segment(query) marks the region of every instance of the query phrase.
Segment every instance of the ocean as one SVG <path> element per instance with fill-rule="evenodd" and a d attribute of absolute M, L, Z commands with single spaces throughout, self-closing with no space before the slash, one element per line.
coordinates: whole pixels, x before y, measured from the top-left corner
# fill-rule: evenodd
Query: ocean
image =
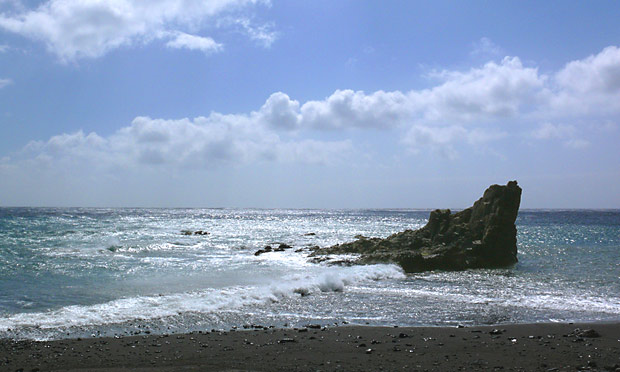
<path fill-rule="evenodd" d="M 383 237 L 402 230 L 420 228 L 427 222 L 429 210 L 157 209 L 33 208 L 0 208 L 0 338 L 45 340 L 66 338 L 170 333 L 265 326 L 294 327 L 315 324 L 331 326 L 344 324 L 418 326 L 441 326 L 549 322 L 620 321 L 620 210 L 521 210 L 517 220 L 519 261 L 513 268 L 406 274 L 396 265 L 341 266 L 309 262 L 307 247 L 324 246 L 354 240 L 356 235 Z M 275 247 L 284 243 L 294 248 L 255 256 L 256 251 L 268 245 Z M 210 235 L 183 235 L 182 230 L 208 231 Z"/>

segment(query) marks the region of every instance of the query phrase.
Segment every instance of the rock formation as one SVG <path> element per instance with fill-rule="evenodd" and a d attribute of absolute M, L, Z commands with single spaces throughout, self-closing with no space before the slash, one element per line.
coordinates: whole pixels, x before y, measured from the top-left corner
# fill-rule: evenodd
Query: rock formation
<path fill-rule="evenodd" d="M 509 266 L 517 262 L 516 229 L 515 222 L 520 204 L 521 190 L 516 181 L 510 181 L 506 186 L 494 185 L 490 186 L 473 206 L 454 214 L 448 209 L 431 211 L 428 224 L 418 230 L 408 230 L 394 234 L 384 239 L 362 237 L 355 241 L 317 250 L 310 256 L 353 253 L 361 255 L 356 262 L 364 264 L 390 262 L 397 263 L 407 272 L 417 272 L 429 270 L 464 270 L 470 268 L 492 268 Z"/>

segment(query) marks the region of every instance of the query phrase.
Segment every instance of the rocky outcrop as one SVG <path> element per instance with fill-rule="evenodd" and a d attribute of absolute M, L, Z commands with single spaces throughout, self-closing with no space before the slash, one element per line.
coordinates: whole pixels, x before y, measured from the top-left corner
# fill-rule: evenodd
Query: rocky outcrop
<path fill-rule="evenodd" d="M 356 263 L 374 263 L 391 262 L 399 264 L 406 272 L 416 272 L 439 269 L 444 270 L 462 270 L 470 268 L 493 268 L 509 266 L 517 262 L 516 229 L 515 222 L 520 204 L 521 190 L 516 181 L 510 181 L 506 186 L 496 185 L 490 186 L 473 206 L 454 214 L 448 209 L 431 211 L 428 224 L 418 230 L 408 230 L 394 234 L 384 239 L 361 237 L 355 241 L 317 250 L 310 256 L 353 253 L 361 255 Z"/>

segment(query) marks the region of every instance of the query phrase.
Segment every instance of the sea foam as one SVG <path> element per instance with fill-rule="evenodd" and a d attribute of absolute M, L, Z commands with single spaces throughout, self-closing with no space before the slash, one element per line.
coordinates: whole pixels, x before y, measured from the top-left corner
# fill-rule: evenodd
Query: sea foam
<path fill-rule="evenodd" d="M 139 296 L 119 299 L 103 303 L 86 306 L 75 305 L 63 307 L 45 312 L 22 313 L 0 318 L 0 337 L 10 331 L 14 335 L 19 333 L 20 329 L 29 330 L 36 329 L 40 330 L 61 329 L 98 325 L 102 326 L 138 320 L 142 321 L 175 316 L 185 313 L 202 313 L 206 314 L 221 311 L 240 311 L 247 306 L 258 306 L 280 301 L 295 296 L 307 296 L 320 292 L 344 292 L 347 287 L 370 281 L 390 279 L 401 279 L 406 276 L 401 269 L 394 265 L 370 265 L 368 266 L 340 267 L 319 267 L 311 272 L 287 275 L 278 280 L 262 286 L 241 286 L 154 296 Z"/>

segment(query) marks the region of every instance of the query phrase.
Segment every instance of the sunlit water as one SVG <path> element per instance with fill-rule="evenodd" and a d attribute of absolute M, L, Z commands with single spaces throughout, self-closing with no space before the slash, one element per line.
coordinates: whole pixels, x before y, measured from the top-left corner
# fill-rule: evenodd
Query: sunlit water
<path fill-rule="evenodd" d="M 308 263 L 307 253 L 294 250 L 314 245 L 325 246 L 352 240 L 357 235 L 384 237 L 407 228 L 417 229 L 425 224 L 430 212 L 410 210 L 253 210 L 231 209 L 122 209 L 0 208 L 0 337 L 44 339 L 142 333 L 165 333 L 229 328 L 252 324 L 283 326 L 318 324 L 425 325 L 483 324 L 561 321 L 620 321 L 620 211 L 521 211 L 517 220 L 519 263 L 510 269 L 404 274 L 396 265 L 346 266 Z M 295 248 L 256 256 L 254 252 L 267 244 L 287 243 Z M 209 230 L 209 236 L 182 236 L 181 230 Z"/>

